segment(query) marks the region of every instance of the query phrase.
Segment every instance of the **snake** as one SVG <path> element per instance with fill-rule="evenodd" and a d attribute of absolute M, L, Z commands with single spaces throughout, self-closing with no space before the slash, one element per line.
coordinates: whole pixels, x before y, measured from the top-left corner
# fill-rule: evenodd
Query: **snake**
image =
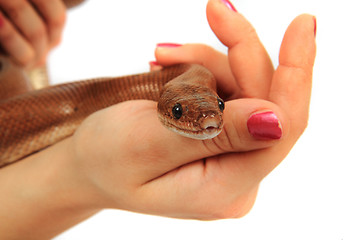
<path fill-rule="evenodd" d="M 186 137 L 201 140 L 215 138 L 223 129 L 223 113 L 226 104 L 218 95 L 216 91 L 216 79 L 210 71 L 201 65 L 195 64 L 181 64 L 165 67 L 160 70 L 137 74 L 118 77 L 104 77 L 77 81 L 50 86 L 33 91 L 28 84 L 21 68 L 9 58 L 5 56 L 0 56 L 0 168 L 21 160 L 58 142 L 72 135 L 83 121 L 90 115 L 100 110 L 125 101 L 141 99 L 157 101 L 157 112 L 160 122 L 169 130 Z"/>

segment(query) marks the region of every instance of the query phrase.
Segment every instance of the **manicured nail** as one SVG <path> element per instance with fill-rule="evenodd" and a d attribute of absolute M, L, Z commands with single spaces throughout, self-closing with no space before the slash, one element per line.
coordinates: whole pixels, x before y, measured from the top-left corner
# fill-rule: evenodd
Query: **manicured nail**
<path fill-rule="evenodd" d="M 2 16 L 0 12 L 0 27 L 3 27 L 5 23 L 5 21 L 3 15 Z"/>
<path fill-rule="evenodd" d="M 159 43 L 155 46 L 160 47 L 169 48 L 173 48 L 182 46 L 182 44 L 172 43 Z"/>
<path fill-rule="evenodd" d="M 150 70 L 150 71 L 154 71 L 161 70 L 163 67 L 156 61 L 151 61 L 149 62 Z"/>
<path fill-rule="evenodd" d="M 156 61 L 151 61 L 150 60 L 149 65 L 156 66 L 162 66 Z"/>
<path fill-rule="evenodd" d="M 237 12 L 237 11 L 232 3 L 228 0 L 221 0 L 228 8 L 235 12 Z"/>
<path fill-rule="evenodd" d="M 267 111 L 265 112 L 261 112 L 252 114 L 249 118 L 247 122 L 247 125 L 249 133 L 255 138 L 261 140 L 271 140 L 280 139 L 282 135 L 282 129 L 281 124 L 278 119 L 276 115 L 271 111 Z"/>
<path fill-rule="evenodd" d="M 315 16 L 313 17 L 314 23 L 314 35 L 316 38 L 317 28 L 317 21 Z"/>

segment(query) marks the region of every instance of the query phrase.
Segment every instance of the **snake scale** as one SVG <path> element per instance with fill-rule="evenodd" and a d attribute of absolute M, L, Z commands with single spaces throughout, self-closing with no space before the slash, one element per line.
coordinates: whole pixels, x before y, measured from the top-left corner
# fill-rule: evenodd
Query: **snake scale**
<path fill-rule="evenodd" d="M 0 167 L 5 166 L 56 143 L 67 137 L 71 136 L 86 117 L 99 110 L 118 103 L 129 100 L 146 99 L 158 102 L 158 116 L 163 125 L 169 129 L 187 137 L 198 139 L 206 139 L 215 137 L 220 133 L 223 126 L 222 114 L 225 106 L 224 102 L 216 93 L 216 85 L 214 77 L 207 69 L 199 65 L 191 64 L 183 64 L 167 67 L 159 71 L 120 77 L 97 78 L 52 86 L 38 90 L 29 91 L 28 84 L 24 83 L 21 71 L 10 59 L 2 56 L 0 62 Z"/>

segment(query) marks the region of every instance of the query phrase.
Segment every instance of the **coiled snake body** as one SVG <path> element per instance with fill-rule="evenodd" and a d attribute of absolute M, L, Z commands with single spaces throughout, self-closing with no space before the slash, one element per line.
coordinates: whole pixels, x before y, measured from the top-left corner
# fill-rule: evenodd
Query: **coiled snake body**
<path fill-rule="evenodd" d="M 35 91 L 28 92 L 8 99 L 0 100 L 0 167 L 11 163 L 57 142 L 71 135 L 85 118 L 92 113 L 98 110 L 123 101 L 138 99 L 146 99 L 158 101 L 158 115 L 161 122 L 168 128 L 185 136 L 198 139 L 212 138 L 219 134 L 223 126 L 222 113 L 225 104 L 217 95 L 215 91 L 215 80 L 211 73 L 203 67 L 198 65 L 177 65 L 158 71 L 143 74 L 114 78 L 101 78 L 58 85 Z"/>
<path fill-rule="evenodd" d="M 7 57 L 0 57 L 0 167 L 10 164 L 59 141 L 73 134 L 76 129 L 87 116 L 94 112 L 120 102 L 129 100 L 144 99 L 158 101 L 158 116 L 164 126 L 182 135 L 197 139 L 213 138 L 220 133 L 223 125 L 222 115 L 225 105 L 216 93 L 216 86 L 214 77 L 207 69 L 198 65 L 178 65 L 166 68 L 162 70 L 148 73 L 122 77 L 108 78 L 101 78 L 58 85 L 34 91 L 27 91 L 31 88 L 23 80 L 22 72 Z M 75 1 L 67 0 L 68 6 Z"/>

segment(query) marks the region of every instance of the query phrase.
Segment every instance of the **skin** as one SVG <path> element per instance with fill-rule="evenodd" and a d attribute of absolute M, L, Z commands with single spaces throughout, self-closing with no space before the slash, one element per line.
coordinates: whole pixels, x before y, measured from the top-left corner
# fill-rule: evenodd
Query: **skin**
<path fill-rule="evenodd" d="M 44 64 L 46 57 L 50 50 L 60 42 L 62 32 L 64 27 L 66 15 L 64 3 L 60 0 L 33 0 L 29 1 L 25 0 L 0 0 L 0 43 L 5 52 L 18 64 L 25 67 L 31 67 Z"/>
<path fill-rule="evenodd" d="M 46 239 L 56 235 L 104 208 L 113 208 L 171 217 L 209 220 L 242 217 L 253 207 L 260 182 L 268 174 L 285 158 L 306 127 L 308 116 L 312 75 L 315 54 L 314 17 L 302 14 L 292 22 L 286 32 L 281 46 L 278 69 L 274 70 L 267 54 L 251 25 L 242 15 L 231 10 L 218 0 L 210 0 L 207 7 L 207 14 L 210 25 L 216 35 L 229 49 L 228 56 L 224 55 L 207 46 L 190 44 L 174 48 L 157 48 L 155 52 L 157 62 L 163 66 L 183 62 L 200 63 L 209 68 L 217 78 L 220 93 L 227 102 L 224 114 L 224 129 L 220 135 L 212 140 L 199 141 L 182 137 L 169 131 L 162 126 L 157 118 L 156 103 L 149 101 L 128 101 L 100 111 L 87 118 L 73 136 L 24 160 L 0 169 L 0 196 L 8 196 L 1 199 L 0 216 L 0 232 L 0 239 Z M 251 135 L 246 126 L 250 114 L 269 110 L 275 113 L 281 123 L 283 134 L 280 140 L 258 140 Z M 247 59 L 253 59 L 250 64 Z"/>

